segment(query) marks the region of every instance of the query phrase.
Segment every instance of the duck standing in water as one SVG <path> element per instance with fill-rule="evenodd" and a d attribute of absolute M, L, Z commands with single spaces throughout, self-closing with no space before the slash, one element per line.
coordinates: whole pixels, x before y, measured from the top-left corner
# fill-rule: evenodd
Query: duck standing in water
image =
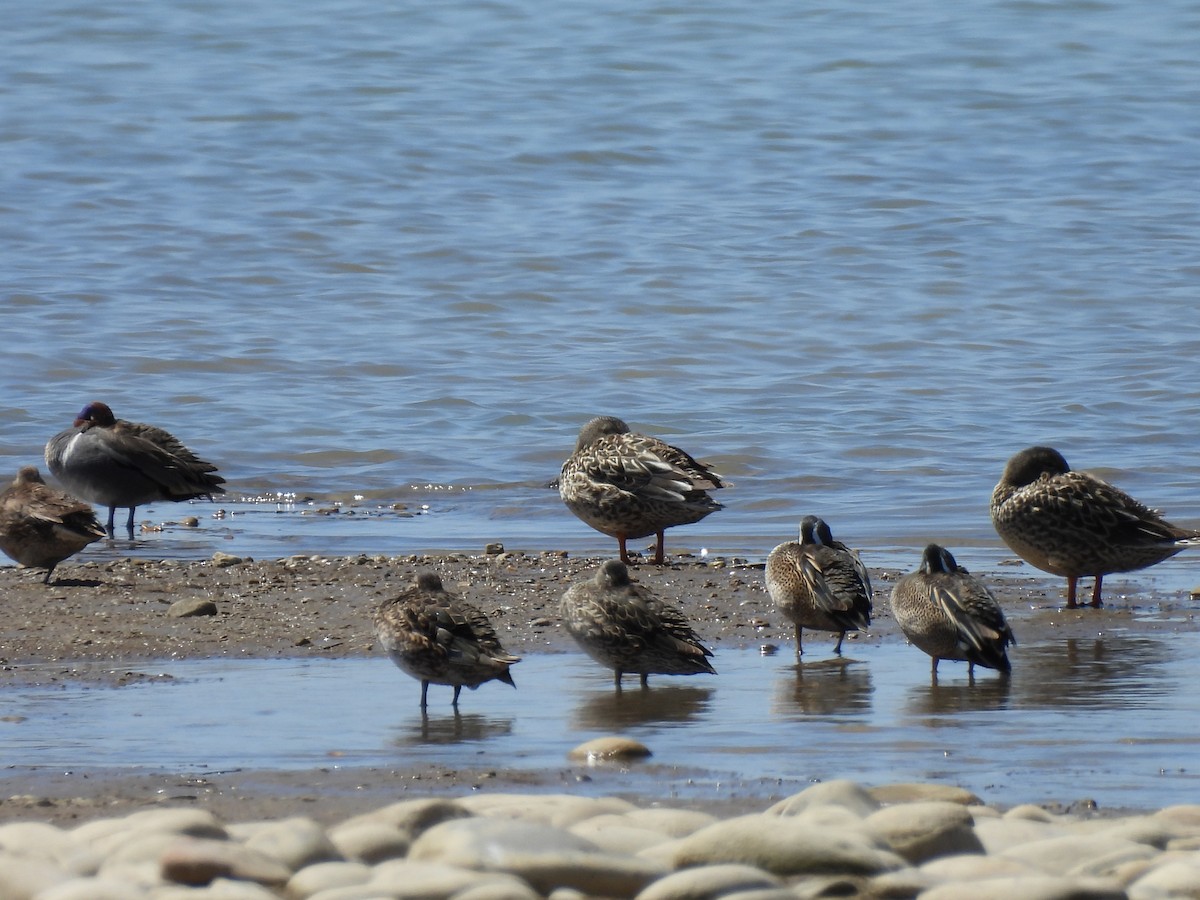
<path fill-rule="evenodd" d="M 14 481 L 0 493 L 0 550 L 23 566 L 47 569 L 43 582 L 49 584 L 54 569 L 59 563 L 83 549 L 87 545 L 106 536 L 106 532 L 97 519 L 91 506 L 45 484 L 36 466 L 27 466 L 20 469 Z"/>
<path fill-rule="evenodd" d="M 456 711 L 461 690 L 464 685 L 472 690 L 493 679 L 516 687 L 508 669 L 521 660 L 505 651 L 486 615 L 464 599 L 445 590 L 440 577 L 431 571 L 418 574 L 414 584 L 396 597 L 383 601 L 375 612 L 374 621 L 377 638 L 398 668 L 421 682 L 421 710 L 427 709 L 427 690 L 430 683 L 454 686 L 452 705 Z"/>
<path fill-rule="evenodd" d="M 1017 643 L 1000 606 L 988 589 L 965 569 L 959 566 L 950 551 L 935 544 L 926 546 L 919 569 L 899 579 L 892 590 L 891 603 L 895 619 L 909 642 L 932 657 L 932 676 L 936 680 L 939 660 L 968 661 L 968 676 L 972 677 L 975 664 L 994 669 L 1007 675 L 1012 671 L 1006 648 Z"/>
<path fill-rule="evenodd" d="M 574 515 L 596 530 L 618 540 L 620 560 L 628 565 L 627 540 L 657 535 L 655 564 L 664 564 L 664 530 L 672 526 L 695 523 L 722 507 L 707 492 L 724 487 L 718 475 L 683 451 L 656 438 L 634 433 L 624 421 L 613 416 L 598 416 L 582 427 L 573 453 L 563 464 L 558 484 L 561 500 Z"/>
<path fill-rule="evenodd" d="M 870 626 L 872 607 L 870 577 L 857 553 L 833 538 L 829 526 L 817 516 L 807 516 L 800 523 L 800 542 L 792 541 L 777 545 L 768 556 L 765 568 L 765 579 L 768 592 L 779 610 L 794 623 L 797 658 L 802 655 L 802 631 L 804 627 L 839 633 L 834 652 L 839 655 L 846 632 L 850 630 L 864 631 Z"/>
<path fill-rule="evenodd" d="M 167 431 L 154 426 L 117 419 L 107 405 L 101 402 L 93 402 L 85 406 L 70 428 L 51 438 L 45 446 L 45 460 L 51 472 L 73 494 L 83 499 L 109 508 L 107 528 L 109 534 L 113 533 L 116 507 L 129 508 L 127 531 L 133 537 L 135 507 L 157 501 L 180 501 L 210 497 L 215 493 L 224 493 L 224 479 L 216 474 L 216 466 L 199 458 Z"/>
<path fill-rule="evenodd" d="M 1178 527 L 1119 489 L 1090 474 L 1071 470 L 1062 454 L 1052 448 L 1037 446 L 1021 451 L 1009 460 L 991 498 L 991 519 L 998 534 L 1013 551 L 1036 568 L 1068 579 L 1067 608 L 1076 608 L 1078 578 L 1093 575 L 1092 607 L 1102 606 L 1102 579 L 1105 574 L 1138 570 L 1160 562 L 1191 546 L 1200 545 L 1200 531 Z"/>
<path fill-rule="evenodd" d="M 618 560 L 604 562 L 592 578 L 573 585 L 562 597 L 560 609 L 567 630 L 586 653 L 598 663 L 614 670 L 615 686 L 620 691 L 623 673 L 639 674 L 642 688 L 647 688 L 649 674 L 677 675 L 716 674 L 708 660 L 713 653 L 703 645 L 683 614 L 678 610 L 656 598 L 649 589 L 631 580 L 626 564 Z"/>

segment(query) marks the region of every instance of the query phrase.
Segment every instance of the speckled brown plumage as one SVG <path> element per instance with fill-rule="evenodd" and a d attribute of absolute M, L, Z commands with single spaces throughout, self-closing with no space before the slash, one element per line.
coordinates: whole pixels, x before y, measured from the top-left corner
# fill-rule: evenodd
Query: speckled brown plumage
<path fill-rule="evenodd" d="M 457 708 L 462 686 L 473 689 L 492 679 L 515 686 L 508 669 L 521 659 L 508 653 L 501 645 L 485 613 L 460 597 L 445 590 L 437 573 L 420 573 L 413 585 L 399 595 L 380 604 L 374 618 L 376 634 L 382 646 L 400 669 L 421 682 L 421 708 L 426 709 L 429 683 L 451 685 L 454 689 L 452 705 Z"/>
<path fill-rule="evenodd" d="M 949 551 L 935 544 L 926 546 L 919 569 L 899 579 L 892 590 L 891 605 L 896 621 L 909 641 L 932 658 L 932 676 L 936 678 L 939 660 L 968 661 L 970 676 L 976 664 L 1008 674 L 1012 669 L 1005 649 L 1016 642 L 1000 606 L 986 586 L 958 564 Z"/>
<path fill-rule="evenodd" d="M 561 603 L 561 614 L 568 631 L 586 653 L 598 663 L 614 670 L 615 684 L 619 690 L 623 673 L 637 673 L 644 688 L 650 674 L 689 675 L 715 672 L 708 660 L 713 653 L 703 645 L 682 612 L 658 600 L 648 588 L 630 580 L 627 566 L 617 559 L 604 562 L 592 578 L 574 585 L 564 594 Z"/>
<path fill-rule="evenodd" d="M 1169 558 L 1190 545 L 1200 544 L 1200 532 L 1172 525 L 1159 514 L 1117 488 L 1090 474 L 1071 470 L 1062 455 L 1050 447 L 1031 447 L 1011 457 L 991 498 L 991 517 L 997 533 L 1014 552 L 1036 568 L 1068 578 L 1068 607 L 1075 607 L 1078 578 L 1095 576 L 1092 605 L 1100 607 L 1102 579 L 1105 574 L 1143 569 Z"/>
<path fill-rule="evenodd" d="M 707 492 L 724 486 L 718 475 L 680 449 L 658 439 L 631 432 L 625 422 L 609 415 L 592 419 L 581 430 L 574 452 L 563 464 L 558 484 L 561 499 L 571 512 L 595 530 L 618 539 L 621 561 L 629 563 L 626 540 L 657 535 L 655 563 L 664 563 L 664 529 L 694 523 L 722 507 Z"/>
<path fill-rule="evenodd" d="M 797 657 L 802 654 L 802 628 L 838 632 L 839 636 L 834 649 L 839 655 L 847 630 L 866 630 L 870 624 L 872 608 L 870 578 L 857 553 L 833 538 L 829 526 L 817 516 L 807 516 L 801 521 L 799 542 L 793 541 L 780 544 L 771 551 L 766 562 L 765 579 L 768 592 L 779 610 L 794 623 Z"/>
<path fill-rule="evenodd" d="M 26 466 L 21 469 L 12 483 L 0 493 L 0 551 L 24 566 L 48 569 L 43 581 L 48 584 L 56 565 L 106 535 L 91 506 L 45 484 L 35 466 Z"/>

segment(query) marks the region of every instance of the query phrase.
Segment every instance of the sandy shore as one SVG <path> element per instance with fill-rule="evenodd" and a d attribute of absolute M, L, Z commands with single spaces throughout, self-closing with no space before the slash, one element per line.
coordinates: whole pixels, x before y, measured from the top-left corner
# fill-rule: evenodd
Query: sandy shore
<path fill-rule="evenodd" d="M 539 554 L 456 554 L 433 557 L 301 557 L 264 561 L 223 557 L 197 562 L 126 559 L 109 562 L 64 563 L 53 585 L 42 585 L 40 573 L 9 567 L 0 569 L 0 591 L 5 605 L 0 656 L 0 685 L 47 684 L 82 680 L 118 685 L 134 678 L 138 662 L 193 658 L 337 658 L 376 655 L 370 613 L 380 600 L 397 592 L 420 569 L 438 570 L 449 589 L 464 594 L 488 613 L 508 650 L 522 655 L 573 650 L 574 645 L 558 624 L 557 603 L 568 584 L 588 576 L 601 560 L 547 552 Z M 470 771 L 326 769 L 304 773 L 239 772 L 211 775 L 68 773 L 39 771 L 35 760 L 10 760 L 0 790 L 0 820 L 30 818 L 65 822 L 168 802 L 202 805 L 227 818 L 250 819 L 300 813 L 331 821 L 402 797 L 461 792 L 485 786 L 502 790 L 571 790 L 579 776 L 569 769 L 532 775 L 488 767 Z M 775 646 L 790 653 L 792 627 L 775 612 L 763 586 L 761 568 L 732 561 L 676 558 L 666 567 L 639 566 L 634 575 L 686 609 L 705 641 L 715 648 Z M 1189 596 L 1144 596 L 1135 603 L 1120 598 L 1104 609 L 1063 610 L 1059 581 L 1002 572 L 984 574 L 1004 606 L 1015 632 L 1088 638 L 1106 630 L 1145 633 L 1200 629 L 1194 602 Z M 897 571 L 874 570 L 876 616 L 870 633 L 856 638 L 866 643 L 901 640 L 886 599 Z M 771 788 L 748 781 L 719 795 L 684 798 L 696 807 L 728 812 L 761 805 Z M 215 604 L 216 615 L 176 617 L 172 605 L 200 601 Z"/>

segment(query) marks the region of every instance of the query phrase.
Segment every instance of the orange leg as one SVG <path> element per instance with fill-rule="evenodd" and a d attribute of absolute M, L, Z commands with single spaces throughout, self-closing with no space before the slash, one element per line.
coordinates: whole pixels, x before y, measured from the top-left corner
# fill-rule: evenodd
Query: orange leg
<path fill-rule="evenodd" d="M 620 560 L 627 565 L 630 563 L 627 550 L 626 541 L 626 536 L 620 533 L 617 537 L 619 544 L 619 550 Z"/>
<path fill-rule="evenodd" d="M 1095 582 L 1094 587 L 1091 604 L 1093 608 L 1098 608 L 1102 606 L 1101 594 L 1102 586 L 1102 577 L 1104 576 L 1098 574 L 1095 578 Z"/>

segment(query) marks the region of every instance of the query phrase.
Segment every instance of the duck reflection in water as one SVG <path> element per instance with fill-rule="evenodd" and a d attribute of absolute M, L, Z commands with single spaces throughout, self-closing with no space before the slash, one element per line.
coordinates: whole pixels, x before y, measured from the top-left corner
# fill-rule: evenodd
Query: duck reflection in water
<path fill-rule="evenodd" d="M 1183 663 L 1170 641 L 1148 636 L 1106 635 L 1098 638 L 1073 638 L 1026 648 L 1023 655 L 1038 678 L 1017 682 L 1020 704 L 1027 707 L 1068 709 L 1082 707 L 1116 709 L 1134 708 L 1162 702 L 1162 698 L 1178 688 L 1179 678 L 1200 670 L 1200 665 Z"/>
<path fill-rule="evenodd" d="M 874 689 L 869 666 L 862 662 L 842 657 L 836 657 L 805 663 L 798 663 L 790 670 L 792 675 L 778 678 L 774 707 L 774 711 L 785 715 L 798 712 L 806 716 L 835 716 L 858 715 L 870 710 Z"/>
<path fill-rule="evenodd" d="M 509 718 L 499 718 L 478 714 L 462 714 L 455 710 L 450 714 L 431 716 L 423 710 L 419 722 L 406 729 L 406 733 L 395 739 L 394 744 L 399 747 L 407 747 L 425 745 L 449 745 L 472 742 L 477 742 L 509 736 L 513 730 L 513 720 Z"/>
<path fill-rule="evenodd" d="M 654 690 L 618 693 L 609 691 L 594 693 L 578 705 L 573 717 L 573 726 L 584 729 L 619 729 L 648 724 L 691 724 L 703 721 L 710 711 L 714 690 L 710 688 L 675 685 L 663 685 Z"/>
<path fill-rule="evenodd" d="M 909 692 L 905 707 L 907 713 L 914 716 L 929 717 L 952 716 L 990 710 L 1008 709 L 1012 704 L 1013 678 L 982 678 L 977 680 L 969 674 L 967 681 L 940 682 L 934 678 L 929 684 L 914 686 Z M 945 725 L 943 721 L 931 721 L 925 724 Z M 964 727 L 968 727 L 968 719 L 959 723 Z"/>

